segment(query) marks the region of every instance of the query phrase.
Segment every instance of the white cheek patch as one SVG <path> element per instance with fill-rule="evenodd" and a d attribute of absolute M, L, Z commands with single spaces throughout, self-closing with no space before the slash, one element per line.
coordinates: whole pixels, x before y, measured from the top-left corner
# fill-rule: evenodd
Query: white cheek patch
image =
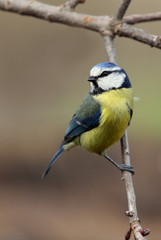
<path fill-rule="evenodd" d="M 120 87 L 121 87 L 121 86 L 123 83 L 126 77 L 127 76 L 123 73 L 121 73 L 115 72 L 108 75 L 109 76 L 103 77 L 98 79 L 98 86 L 104 90 L 108 91 L 109 90 L 114 88 L 116 89 Z"/>

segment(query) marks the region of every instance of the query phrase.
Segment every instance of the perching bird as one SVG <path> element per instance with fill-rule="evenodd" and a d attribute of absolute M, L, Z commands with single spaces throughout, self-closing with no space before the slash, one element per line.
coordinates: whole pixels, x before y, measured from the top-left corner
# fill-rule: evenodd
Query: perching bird
<path fill-rule="evenodd" d="M 46 168 L 42 176 L 44 178 L 47 174 L 51 168 L 54 163 L 63 151 L 69 149 L 78 145 L 84 149 L 90 152 L 96 153 L 103 156 L 111 162 L 118 168 L 122 171 L 126 170 L 127 171 L 134 173 L 133 167 L 124 164 L 120 165 L 113 161 L 105 152 L 106 149 L 119 140 L 122 136 L 125 130 L 130 123 L 132 117 L 133 109 L 133 93 L 131 84 L 127 75 L 125 71 L 114 63 L 107 62 L 103 62 L 96 65 L 91 69 L 90 74 L 88 80 L 90 83 L 90 91 L 85 97 L 73 116 L 65 134 L 64 139 L 58 151 L 53 157 Z"/>

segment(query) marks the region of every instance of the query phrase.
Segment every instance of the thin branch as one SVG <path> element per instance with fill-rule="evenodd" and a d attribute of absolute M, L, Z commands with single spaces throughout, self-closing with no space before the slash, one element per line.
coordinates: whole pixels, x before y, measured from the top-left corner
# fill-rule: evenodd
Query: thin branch
<path fill-rule="evenodd" d="M 130 215 L 130 220 L 131 230 L 132 230 L 135 237 L 135 240 L 144 240 L 144 238 L 141 233 L 142 228 L 140 225 L 138 216 L 137 211 L 136 202 L 136 198 L 133 184 L 131 172 L 124 171 L 123 174 L 123 178 L 125 181 L 126 190 L 128 202 L 128 207 Z M 122 160 L 123 164 L 131 165 L 130 160 L 130 153 L 128 141 L 127 131 L 126 130 L 120 142 L 121 144 Z"/>
<path fill-rule="evenodd" d="M 111 63 L 112 62 L 117 63 L 116 51 L 114 45 L 113 37 L 111 36 L 106 35 L 104 36 L 103 36 L 105 48 L 107 56 L 107 57 Z"/>
<path fill-rule="evenodd" d="M 75 27 L 80 27 L 95 31 L 100 32 L 104 31 L 107 28 L 108 24 L 110 18 L 107 16 L 102 16 L 98 17 L 85 14 L 77 13 L 73 11 L 69 11 L 63 8 L 62 6 L 60 7 L 55 6 L 41 3 L 36 1 L 30 0 L 0 0 L 0 9 L 6 11 L 14 12 L 22 15 L 26 15 L 42 19 L 48 21 L 61 23 Z"/>
<path fill-rule="evenodd" d="M 156 13 L 140 14 L 135 14 L 127 16 L 123 18 L 123 22 L 130 24 L 142 23 L 143 22 L 156 21 L 161 20 L 161 12 L 154 12 Z"/>
<path fill-rule="evenodd" d="M 84 0 L 70 0 L 64 4 L 64 8 L 69 9 L 67 10 L 72 10 L 76 8 L 76 7 L 79 3 L 83 3 L 86 1 Z"/>
<path fill-rule="evenodd" d="M 118 20 L 122 20 L 123 16 L 124 16 L 129 5 L 131 1 L 132 0 L 122 0 L 121 4 L 120 4 L 116 13 L 114 16 L 114 19 L 120 21 Z"/>
<path fill-rule="evenodd" d="M 116 27 L 115 32 L 118 36 L 122 37 L 122 36 L 133 39 L 143 43 L 146 44 L 150 45 L 151 47 L 155 47 L 161 49 L 161 37 L 156 35 L 153 35 L 147 32 L 142 29 L 134 28 L 134 27 L 129 25 L 125 23 L 123 23 Z"/>
<path fill-rule="evenodd" d="M 128 230 L 128 238 L 126 234 L 126 239 L 131 239 L 130 238 L 131 234 L 131 230 L 133 232 L 135 239 L 136 240 L 145 240 L 145 239 L 141 233 L 141 231 L 143 231 L 141 226 L 140 225 L 138 216 L 137 211 L 136 202 L 136 198 L 133 184 L 132 177 L 131 173 L 126 171 L 124 172 L 123 173 L 123 178 L 125 181 L 126 190 L 128 202 L 128 212 L 130 213 L 129 218 L 130 216 L 130 235 Z M 116 51 L 115 52 L 114 42 L 114 38 L 111 36 L 105 35 L 107 36 L 103 36 L 105 45 L 106 52 L 108 57 L 109 61 L 113 62 L 117 64 Z M 125 132 L 123 136 L 120 141 L 121 147 L 122 159 L 122 163 L 127 165 L 131 165 L 130 160 L 130 153 L 128 141 L 127 131 L 125 129 Z"/>
<path fill-rule="evenodd" d="M 130 220 L 130 222 L 134 221 L 138 221 L 138 217 L 136 205 L 136 198 L 135 194 L 132 180 L 132 176 L 130 172 L 124 171 L 123 174 L 123 178 L 124 176 L 126 188 L 128 201 L 129 211 L 133 213 L 134 213 Z M 127 130 L 126 130 L 122 138 L 121 139 L 121 144 L 122 160 L 123 164 L 131 165 L 130 160 L 130 153 L 128 141 Z"/>

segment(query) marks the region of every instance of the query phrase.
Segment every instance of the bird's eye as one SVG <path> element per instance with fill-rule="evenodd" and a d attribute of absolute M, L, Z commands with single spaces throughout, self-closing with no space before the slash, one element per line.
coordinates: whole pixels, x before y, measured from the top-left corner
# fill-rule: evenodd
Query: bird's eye
<path fill-rule="evenodd" d="M 101 75 L 100 76 L 100 77 L 104 77 L 110 74 L 112 72 L 108 71 L 103 71 Z"/>

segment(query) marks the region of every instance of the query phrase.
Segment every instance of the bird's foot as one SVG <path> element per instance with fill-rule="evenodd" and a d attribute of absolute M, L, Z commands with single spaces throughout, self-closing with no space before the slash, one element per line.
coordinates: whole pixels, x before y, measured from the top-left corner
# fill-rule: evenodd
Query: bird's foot
<path fill-rule="evenodd" d="M 127 171 L 133 174 L 135 173 L 135 172 L 132 166 L 130 165 L 125 164 L 121 164 L 120 166 L 119 164 L 119 168 L 123 173 L 123 171 Z"/>
<path fill-rule="evenodd" d="M 123 172 L 123 171 L 127 171 L 133 174 L 135 173 L 135 172 L 132 166 L 131 165 L 123 164 L 119 164 L 117 163 L 113 160 L 107 155 L 107 154 L 103 156 L 107 159 L 120 170 Z"/>

